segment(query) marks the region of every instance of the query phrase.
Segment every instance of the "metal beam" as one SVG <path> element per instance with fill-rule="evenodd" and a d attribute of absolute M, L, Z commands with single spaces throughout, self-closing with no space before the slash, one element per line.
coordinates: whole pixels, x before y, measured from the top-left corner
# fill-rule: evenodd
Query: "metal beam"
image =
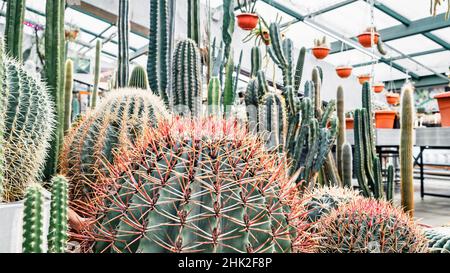
<path fill-rule="evenodd" d="M 444 86 L 448 84 L 448 81 L 446 81 L 442 78 L 438 76 L 434 75 L 429 75 L 431 76 L 424 76 L 422 77 L 418 80 L 414 80 L 413 82 L 415 87 L 418 88 L 434 86 L 445 85 Z M 394 85 L 395 90 L 401 89 L 401 88 L 405 82 L 404 78 L 401 80 L 397 80 L 393 81 Z M 445 76 L 444 74 L 440 74 L 440 75 Z"/>

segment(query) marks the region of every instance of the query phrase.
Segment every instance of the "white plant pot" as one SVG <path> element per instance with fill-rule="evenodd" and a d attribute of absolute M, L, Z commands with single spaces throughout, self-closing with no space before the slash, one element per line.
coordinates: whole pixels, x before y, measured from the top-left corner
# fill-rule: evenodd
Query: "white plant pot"
<path fill-rule="evenodd" d="M 23 220 L 24 201 L 18 201 L 20 202 L 8 203 L 0 203 L 0 253 L 22 253 L 22 242 Z M 47 251 L 47 236 L 49 227 L 50 215 L 50 193 L 45 190 L 44 195 L 45 200 L 43 212 L 44 216 L 43 241 L 43 250 Z"/>

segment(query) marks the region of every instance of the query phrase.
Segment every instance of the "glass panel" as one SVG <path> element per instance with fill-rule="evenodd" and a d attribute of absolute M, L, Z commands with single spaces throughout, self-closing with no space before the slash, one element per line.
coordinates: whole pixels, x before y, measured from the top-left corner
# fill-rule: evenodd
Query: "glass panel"
<path fill-rule="evenodd" d="M 267 4 L 261 1 L 258 1 L 256 5 L 256 11 L 269 25 L 271 22 L 275 22 L 281 18 L 281 24 L 286 23 L 292 21 L 294 18 L 279 10 L 270 5 Z"/>
<path fill-rule="evenodd" d="M 338 3 L 344 2 L 344 0 L 321 0 L 309 1 L 287 0 L 280 0 L 278 1 L 289 7 L 297 11 L 303 15 L 306 15 L 323 9 Z"/>
<path fill-rule="evenodd" d="M 437 30 L 430 33 L 434 34 L 440 38 L 444 40 L 448 43 L 450 43 L 450 28 L 445 28 L 438 30 Z"/>
<path fill-rule="evenodd" d="M 430 16 L 430 1 L 418 0 L 394 0 L 396 1 L 388 0 L 378 0 L 383 4 L 412 21 L 428 17 Z M 446 6 L 445 2 L 439 9 L 439 13 L 445 12 Z"/>
<path fill-rule="evenodd" d="M 418 35 L 411 36 L 391 41 L 385 43 L 393 48 L 398 50 L 405 54 L 417 53 L 430 50 L 441 48 L 441 46 L 428 38 L 422 35 L 418 34 Z M 391 51 L 389 56 L 399 56 L 399 54 Z"/>
<path fill-rule="evenodd" d="M 289 38 L 293 40 L 294 44 L 297 48 L 303 47 L 310 48 L 314 46 L 314 39 L 321 38 L 326 35 L 319 31 L 301 22 L 293 24 L 286 29 L 285 35 Z M 327 40 L 329 43 L 337 41 L 335 39 L 327 36 Z"/>
<path fill-rule="evenodd" d="M 388 65 L 384 63 L 379 63 L 374 66 L 374 81 L 377 82 L 383 82 L 406 78 L 406 75 L 402 72 L 394 68 L 392 68 Z M 369 74 L 371 74 L 372 68 L 371 64 L 368 66 L 358 67 L 353 70 L 354 75 Z"/>
<path fill-rule="evenodd" d="M 357 50 L 351 49 L 353 50 L 344 51 L 339 53 L 331 54 L 331 55 L 327 57 L 326 61 L 331 63 L 336 66 L 346 65 L 351 65 L 369 62 L 373 59 L 371 57 Z"/>
<path fill-rule="evenodd" d="M 417 61 L 425 65 L 439 73 L 444 73 L 448 72 L 449 65 L 448 60 L 450 60 L 450 51 L 438 52 L 440 53 L 429 54 L 413 58 Z M 434 74 L 434 73 L 420 66 L 409 60 L 405 59 L 406 60 L 399 60 L 395 62 L 399 64 L 410 70 L 415 73 L 421 76 Z"/>
<path fill-rule="evenodd" d="M 72 24 L 89 31 L 98 34 L 109 26 L 109 24 L 90 16 L 72 9 L 68 8 L 65 13 L 65 19 L 66 23 Z"/>

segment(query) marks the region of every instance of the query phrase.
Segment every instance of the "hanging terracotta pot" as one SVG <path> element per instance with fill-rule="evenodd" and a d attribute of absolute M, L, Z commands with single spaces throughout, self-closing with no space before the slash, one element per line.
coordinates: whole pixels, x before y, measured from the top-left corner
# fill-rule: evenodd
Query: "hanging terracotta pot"
<path fill-rule="evenodd" d="M 238 25 L 241 29 L 246 30 L 253 30 L 257 25 L 259 20 L 259 16 L 255 14 L 249 13 L 243 13 L 236 16 L 237 17 Z"/>
<path fill-rule="evenodd" d="M 438 99 L 438 103 L 441 116 L 441 126 L 444 127 L 450 127 L 450 92 L 446 92 L 438 94 L 433 98 Z"/>
<path fill-rule="evenodd" d="M 346 118 L 346 129 L 354 129 L 354 118 Z"/>
<path fill-rule="evenodd" d="M 347 78 L 351 75 L 352 71 L 352 67 L 348 66 L 340 66 L 336 68 L 336 72 L 339 77 L 342 78 Z"/>
<path fill-rule="evenodd" d="M 370 32 L 365 32 L 357 36 L 359 42 L 363 47 L 370 48 L 372 45 L 371 41 L 372 33 Z M 374 34 L 373 45 L 375 45 L 378 43 L 379 37 L 380 36 L 378 32 L 375 32 Z"/>
<path fill-rule="evenodd" d="M 393 129 L 394 125 L 395 118 L 397 113 L 396 111 L 388 110 L 377 110 L 379 111 L 375 111 L 375 114 L 376 128 L 385 129 Z"/>
<path fill-rule="evenodd" d="M 381 93 L 384 89 L 385 85 L 382 83 L 376 83 L 378 84 L 374 84 L 373 87 L 372 86 L 374 92 L 377 93 Z"/>
<path fill-rule="evenodd" d="M 388 104 L 393 105 L 397 105 L 399 104 L 400 96 L 399 94 L 395 93 L 390 93 L 386 94 L 386 100 Z"/>
<path fill-rule="evenodd" d="M 359 77 L 358 75 L 358 80 L 361 85 L 362 85 L 366 82 L 369 82 L 371 78 L 371 76 L 369 75 L 360 75 Z"/>
<path fill-rule="evenodd" d="M 323 47 L 314 47 L 313 49 L 312 47 L 312 52 L 315 57 L 320 60 L 324 59 L 325 58 L 329 55 L 330 49 L 331 48 Z"/>

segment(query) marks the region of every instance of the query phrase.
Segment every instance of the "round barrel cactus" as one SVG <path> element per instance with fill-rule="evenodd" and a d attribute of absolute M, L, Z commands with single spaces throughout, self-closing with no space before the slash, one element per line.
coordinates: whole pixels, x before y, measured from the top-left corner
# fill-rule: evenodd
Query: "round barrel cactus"
<path fill-rule="evenodd" d="M 158 96 L 144 90 L 132 89 L 119 89 L 108 94 L 95 109 L 90 112 L 68 133 L 61 152 L 60 163 L 61 173 L 67 177 L 71 183 L 70 188 L 70 195 L 73 202 L 81 201 L 80 209 L 88 213 L 91 208 L 86 207 L 84 203 L 92 199 L 92 188 L 98 181 L 98 175 L 106 171 L 106 163 L 113 163 L 113 152 L 123 147 L 131 146 L 139 137 L 146 128 L 156 125 L 158 120 L 169 116 L 164 104 Z"/>
<path fill-rule="evenodd" d="M 95 218 L 96 222 L 87 229 L 84 238 L 94 238 L 91 249 L 96 252 L 140 252 L 151 253 L 174 252 L 203 252 L 207 253 L 246 252 L 268 253 L 277 252 L 307 251 L 310 245 L 308 241 L 309 237 L 297 225 L 301 218 L 298 214 L 298 194 L 295 183 L 287 177 L 285 160 L 275 153 L 266 152 L 262 141 L 242 128 L 233 120 L 224 121 L 210 118 L 195 120 L 178 118 L 171 121 L 163 121 L 155 128 L 149 128 L 143 139 L 134 149 L 121 151 L 117 155 L 109 176 L 105 176 L 105 188 L 101 190 L 104 202 Z"/>
<path fill-rule="evenodd" d="M 413 219 L 406 214 L 399 208 L 395 207 L 389 202 L 363 198 L 341 206 L 320 220 L 318 236 L 318 244 L 320 252 L 330 253 L 419 253 L 427 251 L 427 240 L 424 235 L 422 230 L 416 225 Z"/>
<path fill-rule="evenodd" d="M 438 227 L 436 228 L 426 229 L 425 231 L 425 235 L 429 241 L 428 245 L 429 249 L 430 252 L 435 253 L 450 253 L 450 227 Z"/>

